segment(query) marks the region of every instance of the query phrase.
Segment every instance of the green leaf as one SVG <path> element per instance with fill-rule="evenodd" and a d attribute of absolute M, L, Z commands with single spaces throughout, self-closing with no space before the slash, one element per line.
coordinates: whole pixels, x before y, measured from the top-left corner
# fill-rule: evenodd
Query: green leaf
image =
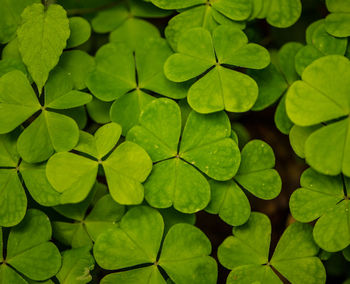
<path fill-rule="evenodd" d="M 294 223 L 287 228 L 281 238 L 277 246 L 270 262 L 273 267 L 274 267 L 285 277 L 292 283 L 304 282 L 313 283 L 325 283 L 325 270 L 320 259 L 315 255 L 318 253 L 319 249 L 313 240 L 311 232 L 313 228 L 306 224 Z"/>
<path fill-rule="evenodd" d="M 19 274 L 17 274 L 15 270 L 14 270 L 9 266 L 5 264 L 0 264 L 0 276 L 1 284 L 27 284 L 28 282 L 22 278 Z"/>
<path fill-rule="evenodd" d="M 281 274 L 292 283 L 300 283 L 305 280 L 308 283 L 325 283 L 326 277 L 325 270 L 320 260 L 317 256 L 318 248 L 313 240 L 312 233 L 312 227 L 306 224 L 294 223 L 287 228 L 280 239 L 273 255 L 270 261 L 268 260 L 271 235 L 271 223 L 267 216 L 254 212 L 247 223 L 242 226 L 233 228 L 233 236 L 228 237 L 219 247 L 218 252 L 218 257 L 221 263 L 227 268 L 232 270 L 228 276 L 227 283 L 234 283 L 238 281 L 242 283 L 250 283 L 254 282 L 267 283 L 283 283 L 274 272 L 274 269 Z"/>
<path fill-rule="evenodd" d="M 149 103 L 155 99 L 154 97 L 146 93 L 141 90 L 136 89 L 136 90 L 127 93 L 116 99 L 110 108 L 110 118 L 112 121 L 122 125 L 122 133 L 125 137 L 127 133 L 133 126 L 135 126 L 139 120 L 140 115 L 142 111 Z"/>
<path fill-rule="evenodd" d="M 238 146 L 231 138 L 231 126 L 228 116 L 223 112 L 221 112 L 209 115 L 202 115 L 192 111 L 189 115 L 183 132 L 179 152 L 179 157 L 191 164 L 213 179 L 223 181 L 231 179 L 236 173 L 239 167 L 240 161 L 240 154 Z"/>
<path fill-rule="evenodd" d="M 159 260 L 159 264 L 166 272 L 175 283 L 187 283 L 190 281 L 194 283 L 216 283 L 217 279 L 217 265 L 214 259 L 209 256 L 211 252 L 211 244 L 206 235 L 197 228 L 188 224 L 177 224 L 170 229 L 165 238 Z M 196 271 L 195 275 L 192 271 Z"/>
<path fill-rule="evenodd" d="M 134 58 L 132 50 L 121 44 L 115 44 L 111 43 L 101 47 L 96 54 L 96 66 L 94 71 L 90 75 L 86 83 L 91 92 L 99 99 L 106 101 L 111 101 L 136 88 L 135 67 Z"/>
<path fill-rule="evenodd" d="M 301 14 L 302 5 L 300 0 L 270 0 L 270 6 L 267 15 L 267 22 L 271 25 L 275 27 L 281 28 L 285 28 L 290 26 L 294 24 L 299 18 Z"/>
<path fill-rule="evenodd" d="M 179 9 L 186 8 L 197 5 L 202 4 L 203 4 L 207 1 L 205 0 L 189 0 L 185 2 L 181 0 L 151 0 L 152 3 L 157 6 L 163 9 Z"/>
<path fill-rule="evenodd" d="M 85 83 L 89 75 L 93 70 L 95 65 L 94 58 L 89 55 L 85 52 L 80 50 L 71 50 L 69 51 L 64 51 L 60 59 L 58 66 L 66 71 L 71 77 L 73 84 L 74 89 L 81 90 L 87 87 Z"/>
<path fill-rule="evenodd" d="M 43 206 L 54 206 L 60 204 L 60 193 L 55 190 L 51 185 L 47 179 L 46 174 L 46 164 L 32 164 L 22 161 L 20 165 L 20 172 L 25 184 L 27 189 L 34 200 L 38 203 Z"/>
<path fill-rule="evenodd" d="M 292 195 L 290 202 L 291 211 L 294 217 L 303 222 L 309 222 L 319 218 L 315 225 L 313 234 L 315 240 L 320 247 L 331 252 L 342 250 L 350 244 L 349 225 L 347 221 L 349 217 L 349 205 L 346 195 L 345 186 L 350 183 L 346 177 L 343 184 L 342 176 L 331 177 L 320 174 L 311 169 L 307 169 L 303 174 L 301 178 L 301 184 L 302 188 L 296 190 Z"/>
<path fill-rule="evenodd" d="M 29 83 L 27 79 L 23 73 L 19 71 L 13 71 L 6 74 L 0 78 L 0 119 L 2 122 L 0 126 L 0 132 L 1 134 L 10 132 L 25 121 L 36 112 L 40 109 L 40 105 L 36 96 Z"/>
<path fill-rule="evenodd" d="M 96 144 L 96 148 L 97 152 L 98 153 L 97 158 L 101 159 L 107 155 L 114 147 L 117 143 L 120 137 L 122 128 L 121 130 L 121 126 L 115 123 L 109 123 L 102 126 L 95 132 L 94 136 Z"/>
<path fill-rule="evenodd" d="M 328 10 L 332 13 L 327 16 L 325 21 L 327 32 L 336 37 L 348 37 L 350 34 L 350 30 L 348 25 L 350 20 L 350 12 L 349 5 L 348 1 L 327 0 L 326 3 Z"/>
<path fill-rule="evenodd" d="M 161 215 L 155 210 L 148 207 L 140 206 L 132 209 L 127 212 L 122 219 L 119 227 L 116 227 L 100 235 L 95 244 L 93 251 L 96 262 L 104 269 L 112 270 L 131 267 L 135 265 L 153 263 L 156 261 L 162 238 L 164 225 Z"/>
<path fill-rule="evenodd" d="M 96 33 L 104 33 L 111 32 L 116 29 L 124 23 L 128 18 L 130 16 L 127 5 L 124 4 L 126 3 L 122 3 L 110 9 L 106 9 L 102 11 L 99 12 L 92 20 L 92 27 Z"/>
<path fill-rule="evenodd" d="M 141 145 L 147 152 L 150 156 L 153 162 L 157 162 L 163 160 L 176 156 L 181 132 L 181 113 L 179 107 L 174 101 L 167 99 L 158 99 L 148 104 L 147 108 L 142 113 L 139 120 L 139 124 L 133 128 L 128 132 L 127 139 Z"/>
<path fill-rule="evenodd" d="M 66 48 L 71 48 L 76 47 L 86 42 L 90 37 L 91 33 L 91 29 L 90 25 L 88 21 L 81 17 L 70 17 L 69 20 L 70 36 L 68 40 L 67 39 L 67 44 Z"/>
<path fill-rule="evenodd" d="M 150 23 L 146 21 L 139 19 L 131 18 L 126 21 L 117 29 L 111 33 L 110 37 L 110 41 L 114 43 L 122 43 L 126 45 L 133 50 L 140 48 L 151 38 L 160 38 L 160 33 L 157 27 Z"/>
<path fill-rule="evenodd" d="M 104 124 L 110 122 L 111 120 L 109 114 L 111 103 L 109 102 L 104 102 L 95 98 L 93 98 L 91 102 L 86 105 L 86 108 L 90 118 L 94 121 L 100 124 Z"/>
<path fill-rule="evenodd" d="M 178 210 L 184 213 L 193 213 L 205 208 L 209 201 L 210 197 L 209 185 L 205 178 L 197 169 L 218 180 L 229 180 L 237 171 L 240 160 L 238 145 L 230 138 L 231 130 L 229 119 L 223 112 L 206 116 L 192 112 L 188 117 L 182 137 L 181 144 L 178 151 L 178 145 L 181 132 L 181 114 L 179 106 L 174 102 L 168 99 L 158 99 L 148 104 L 141 116 L 138 125 L 134 127 L 128 132 L 127 139 L 141 145 L 149 154 L 155 164 L 152 172 L 145 185 L 145 196 L 148 202 L 153 206 L 161 208 L 166 208 L 172 205 Z M 192 136 L 195 130 L 197 132 L 196 136 Z"/>
<path fill-rule="evenodd" d="M 165 36 L 168 42 L 172 49 L 176 51 L 178 50 L 177 46 L 178 42 L 181 37 L 183 33 L 193 28 L 203 27 L 210 31 L 214 30 L 219 24 L 214 18 L 214 9 L 210 6 L 205 5 L 201 5 L 191 8 L 192 9 L 187 9 L 176 15 L 169 20 L 168 24 L 165 29 Z M 234 23 L 232 20 L 232 26 Z"/>
<path fill-rule="evenodd" d="M 4 59 L 0 60 L 0 77 L 12 71 L 17 70 L 27 75 L 27 71 L 25 66 L 21 60 L 14 58 L 2 58 Z"/>
<path fill-rule="evenodd" d="M 39 0 L 24 0 L 14 1 L 0 0 L 0 15 L 1 13 L 0 22 L 0 43 L 4 44 L 8 42 L 14 38 L 16 33 L 16 30 L 21 20 L 21 14 L 24 9 L 28 6 L 34 3 L 39 3 Z"/>
<path fill-rule="evenodd" d="M 134 204 L 139 204 L 143 201 L 144 195 L 144 190 L 142 184 L 146 179 L 152 170 L 152 161 L 144 149 L 134 143 L 128 141 L 119 145 L 113 153 L 109 156 L 107 160 L 102 163 L 106 176 L 107 181 L 112 198 L 117 202 L 121 204 L 125 204 L 129 205 Z"/>
<path fill-rule="evenodd" d="M 159 260 L 157 261 L 163 235 L 164 223 L 160 214 L 154 209 L 143 206 L 139 206 L 131 209 L 126 213 L 121 222 L 119 228 L 112 229 L 100 235 L 95 244 L 94 249 L 94 255 L 97 262 L 102 268 L 109 269 L 113 269 L 127 268 L 122 272 L 112 273 L 104 278 L 101 283 L 141 283 L 146 283 L 144 277 L 149 277 L 147 283 L 165 283 L 157 267 L 158 265 L 164 269 L 171 279 L 179 283 L 210 283 L 216 283 L 217 273 L 217 266 L 215 260 L 208 256 L 211 251 L 211 244 L 205 235 L 198 229 L 193 226 L 186 224 L 177 224 L 171 227 L 165 238 L 160 254 Z M 142 268 L 134 268 L 135 265 L 142 265 Z"/>
<path fill-rule="evenodd" d="M 245 74 L 223 67 L 216 67 L 190 87 L 188 94 L 188 103 L 197 112 L 205 114 L 225 110 L 231 112 L 244 112 L 249 110 L 254 104 L 258 96 L 258 87 L 255 81 Z"/>
<path fill-rule="evenodd" d="M 66 45 L 66 42 L 70 35 L 69 24 L 65 10 L 60 6 L 55 4 L 51 5 L 45 11 L 45 7 L 41 4 L 33 4 L 25 9 L 22 14 L 22 23 L 17 32 L 19 48 L 23 61 L 27 65 L 28 70 L 36 84 L 40 93 L 48 77 L 49 73 L 57 63 L 62 52 Z"/>
<path fill-rule="evenodd" d="M 135 284 L 166 284 L 166 283 L 161 274 L 159 270 L 156 266 L 146 266 L 148 267 L 139 268 L 127 271 L 117 273 L 113 273 L 109 274 L 102 279 L 100 283 L 103 284 L 120 284 L 124 283 Z"/>
<path fill-rule="evenodd" d="M 305 158 L 305 143 L 310 135 L 316 130 L 320 128 L 320 126 L 318 125 L 307 127 L 302 127 L 295 125 L 291 128 L 289 135 L 289 137 L 290 143 L 295 153 L 301 158 Z"/>
<path fill-rule="evenodd" d="M 272 169 L 275 165 L 275 157 L 272 148 L 265 142 L 258 140 L 253 140 L 245 145 L 242 151 L 241 161 L 240 166 L 235 179 L 240 185 L 256 196 L 263 199 L 272 199 L 278 196 L 281 190 L 282 186 L 281 178 L 276 170 Z"/>
<path fill-rule="evenodd" d="M 205 177 L 197 170 L 192 166 L 180 159 L 175 158 L 163 161 L 156 164 L 153 167 L 152 173 L 145 183 L 145 197 L 148 203 L 153 206 L 159 208 L 167 208 L 173 205 L 176 210 L 185 213 L 194 213 L 203 209 L 206 207 L 210 200 L 210 187 Z"/>
<path fill-rule="evenodd" d="M 92 276 L 90 275 L 90 271 L 92 271 L 94 267 L 95 262 L 87 247 L 83 247 L 64 251 L 62 254 L 62 266 L 60 270 L 55 277 L 59 280 L 61 284 L 83 284 L 88 283 L 92 280 Z"/>
<path fill-rule="evenodd" d="M 349 120 L 344 118 L 350 114 L 348 94 L 350 89 L 350 83 L 345 79 L 344 74 L 350 73 L 350 64 L 348 59 L 344 57 L 336 55 L 332 55 L 318 59 L 306 68 L 302 76 L 303 81 L 297 81 L 292 85 L 287 94 L 286 105 L 288 115 L 293 122 L 299 126 L 312 126 L 323 122 L 327 125 L 312 133 L 306 141 L 305 154 L 308 163 L 314 168 L 322 173 L 327 174 L 336 175 L 342 172 L 347 175 L 350 175 L 348 148 L 349 146 L 348 132 Z M 331 121 L 335 119 L 344 119 L 335 122 Z"/>
<path fill-rule="evenodd" d="M 55 245 L 49 241 L 51 237 L 51 227 L 50 222 L 47 216 L 39 210 L 30 209 L 22 222 L 11 230 L 8 240 L 6 262 L 30 279 L 39 281 L 48 279 L 57 273 L 61 265 L 61 257 L 59 252 Z"/>
<path fill-rule="evenodd" d="M 19 129 L 18 129 L 10 133 L 0 135 L 0 167 L 9 167 L 16 168 L 19 162 L 20 158 L 17 151 L 17 147 L 16 143 L 18 138 L 18 136 L 20 133 Z"/>
<path fill-rule="evenodd" d="M 336 38 L 328 34 L 326 30 L 324 20 L 320 20 L 315 22 L 309 26 L 306 32 L 307 41 L 307 45 L 299 50 L 296 56 L 295 61 L 295 65 L 297 72 L 301 75 L 307 66 L 317 59 L 327 55 L 337 54 L 344 55 L 346 50 L 347 44 L 347 40 L 340 38 Z"/>
<path fill-rule="evenodd" d="M 234 181 L 219 182 L 210 179 L 211 196 L 211 200 L 205 210 L 212 214 L 218 214 L 221 219 L 228 224 L 235 226 L 243 225 L 249 218 L 250 214 L 250 205 L 248 200 L 246 196 L 242 190 Z"/>
<path fill-rule="evenodd" d="M 258 95 L 258 87 L 254 80 L 248 76 L 239 72 L 232 70 L 233 67 L 239 67 L 254 68 L 258 69 L 266 67 L 269 63 L 269 53 L 263 48 L 254 44 L 248 44 L 248 40 L 244 33 L 236 27 L 229 25 L 224 25 L 217 27 L 214 31 L 212 40 L 210 32 L 202 28 L 194 28 L 184 32 L 179 40 L 177 48 L 178 52 L 169 57 L 164 66 L 164 71 L 167 78 L 175 82 L 182 82 L 193 78 L 203 74 L 190 88 L 188 94 L 188 101 L 191 107 L 196 111 L 202 113 L 210 113 L 225 110 L 233 112 L 243 112 L 249 110 L 254 104 Z"/>
<path fill-rule="evenodd" d="M 23 188 L 21 182 L 15 169 L 0 169 L 0 201 L 0 225 L 6 227 L 14 226 L 20 222 L 23 218 L 26 212 L 27 204 L 27 199 Z"/>
<path fill-rule="evenodd" d="M 183 33 L 179 40 L 177 48 L 178 52 L 170 56 L 165 63 L 164 70 L 166 77 L 172 81 L 177 82 L 182 82 L 193 78 L 203 73 L 216 63 L 212 40 L 209 32 L 202 28 L 193 28 Z"/>
<path fill-rule="evenodd" d="M 98 167 L 98 163 L 94 161 L 76 154 L 65 152 L 59 153 L 52 156 L 47 163 L 46 169 L 46 173 L 48 180 L 55 190 L 62 193 L 61 200 L 62 203 L 77 203 L 85 199 L 92 188 L 96 180 Z"/>
<path fill-rule="evenodd" d="M 112 199 L 110 195 L 105 195 L 98 200 L 90 212 L 85 219 L 84 222 L 86 229 L 90 237 L 95 242 L 99 235 L 110 228 L 114 228 L 124 214 L 125 207 L 117 203 Z"/>
<path fill-rule="evenodd" d="M 18 140 L 18 151 L 22 158 L 27 162 L 41 162 L 47 160 L 55 151 L 59 152 L 71 150 L 78 142 L 79 136 L 79 130 L 75 121 L 67 116 L 52 112 L 43 110 L 40 116 L 31 123 L 21 134 Z"/>

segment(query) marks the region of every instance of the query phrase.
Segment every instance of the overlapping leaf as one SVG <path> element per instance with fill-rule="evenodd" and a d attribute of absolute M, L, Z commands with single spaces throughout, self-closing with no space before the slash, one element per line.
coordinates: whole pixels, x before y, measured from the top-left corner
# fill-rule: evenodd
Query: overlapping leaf
<path fill-rule="evenodd" d="M 286 44 L 279 50 L 276 62 L 272 62 L 268 67 L 262 70 L 249 70 L 248 74 L 256 80 L 259 88 L 259 96 L 252 110 L 262 110 L 279 100 L 275 115 L 275 123 L 278 129 L 284 134 L 288 134 L 293 124 L 287 116 L 285 108 L 285 97 L 284 95 L 290 85 L 299 78 L 299 77 L 295 69 L 295 56 L 302 46 L 300 43 L 295 42 L 291 42 Z"/>
<path fill-rule="evenodd" d="M 104 46 L 97 52 L 96 59 L 96 69 L 90 76 L 87 82 L 88 87 L 97 98 L 106 101 L 111 101 L 115 100 L 111 107 L 110 113 L 112 121 L 120 124 L 123 129 L 123 135 L 125 135 L 129 129 L 137 123 L 140 114 L 147 104 L 155 98 L 150 94 L 156 94 L 178 99 L 186 96 L 187 89 L 186 85 L 172 82 L 165 78 L 163 71 L 163 65 L 165 61 L 172 53 L 166 42 L 162 39 L 150 39 L 147 44 L 133 52 L 133 50 L 122 44 L 108 44 Z"/>
<path fill-rule="evenodd" d="M 307 45 L 300 49 L 297 54 L 295 58 L 295 68 L 299 75 L 301 75 L 307 66 L 317 59 L 329 55 L 344 55 L 346 51 L 347 47 L 347 39 L 334 37 L 328 34 L 325 27 L 325 20 L 320 20 L 311 24 L 306 31 L 306 39 Z"/>
<path fill-rule="evenodd" d="M 87 199 L 80 203 L 63 205 L 55 207 L 55 210 L 64 216 L 74 221 L 74 223 L 65 221 L 53 221 L 53 228 L 55 238 L 65 244 L 74 248 L 86 246 L 92 247 L 92 244 L 97 238 L 100 233 L 105 231 L 110 228 L 113 228 L 120 220 L 124 213 L 125 208 L 114 201 L 109 194 L 101 196 L 99 196 L 102 185 L 97 184 L 96 189 L 91 192 L 87 198 Z"/>

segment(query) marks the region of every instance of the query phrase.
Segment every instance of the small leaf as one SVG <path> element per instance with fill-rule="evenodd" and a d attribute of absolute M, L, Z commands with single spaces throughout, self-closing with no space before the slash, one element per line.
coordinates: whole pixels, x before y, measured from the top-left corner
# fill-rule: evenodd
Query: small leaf
<path fill-rule="evenodd" d="M 144 195 L 144 190 L 142 184 L 146 179 L 152 170 L 152 162 L 145 150 L 136 144 L 128 141 L 118 146 L 114 152 L 109 156 L 107 160 L 103 162 L 103 166 L 111 195 L 115 201 L 121 204 L 131 205 L 132 204 L 139 204 L 143 201 Z"/>
<path fill-rule="evenodd" d="M 76 47 L 86 42 L 90 37 L 91 33 L 91 29 L 90 25 L 88 21 L 81 17 L 70 17 L 69 20 L 70 36 L 68 40 L 67 39 L 67 44 L 66 48 L 71 48 Z"/>

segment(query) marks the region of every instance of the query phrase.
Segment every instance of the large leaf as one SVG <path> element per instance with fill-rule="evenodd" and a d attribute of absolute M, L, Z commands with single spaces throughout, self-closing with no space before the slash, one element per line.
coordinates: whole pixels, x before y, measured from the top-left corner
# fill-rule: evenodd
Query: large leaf
<path fill-rule="evenodd" d="M 23 61 L 27 65 L 28 70 L 36 84 L 40 93 L 48 77 L 49 73 L 58 62 L 61 54 L 66 45 L 66 42 L 70 35 L 69 22 L 65 11 L 60 5 L 50 5 L 47 9 L 41 4 L 33 4 L 25 9 L 22 14 L 22 22 L 17 32 L 19 48 Z"/>

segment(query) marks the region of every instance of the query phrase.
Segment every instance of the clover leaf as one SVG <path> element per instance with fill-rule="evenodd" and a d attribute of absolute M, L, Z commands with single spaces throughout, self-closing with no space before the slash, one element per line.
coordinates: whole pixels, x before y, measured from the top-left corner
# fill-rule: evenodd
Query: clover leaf
<path fill-rule="evenodd" d="M 173 98 L 185 98 L 187 91 L 186 85 L 172 82 L 165 78 L 163 71 L 163 65 L 165 61 L 172 52 L 165 41 L 162 39 L 150 40 L 143 48 L 134 51 L 124 45 L 110 43 L 100 48 L 96 55 L 96 67 L 88 79 L 87 84 L 92 93 L 99 99 L 106 101 L 111 101 L 115 100 L 111 108 L 110 113 L 112 121 L 120 124 L 123 129 L 123 135 L 125 135 L 129 129 L 137 123 L 140 113 L 154 98 L 151 94 L 157 94 Z"/>
<path fill-rule="evenodd" d="M 60 5 L 52 4 L 46 9 L 43 4 L 36 3 L 26 8 L 21 15 L 22 21 L 17 31 L 18 44 L 22 59 L 36 84 L 40 94 L 49 74 L 49 73 L 59 61 L 59 57 L 65 47 L 70 34 L 69 23 L 65 10 Z"/>
<path fill-rule="evenodd" d="M 48 217 L 40 211 L 35 209 L 30 209 L 27 213 L 25 217 L 21 223 L 11 229 L 8 237 L 7 244 L 3 245 L 1 255 L 4 255 L 3 259 L 0 259 L 0 279 L 4 284 L 23 283 L 28 283 L 22 277 L 22 275 L 32 280 L 39 281 L 45 280 L 55 275 L 61 267 L 61 257 L 59 251 L 55 245 L 49 241 L 51 238 L 51 226 Z"/>
<path fill-rule="evenodd" d="M 299 79 L 299 77 L 295 69 L 295 56 L 302 47 L 302 44 L 295 42 L 289 42 L 281 47 L 281 48 L 278 52 L 276 62 L 272 62 L 268 67 L 262 70 L 249 70 L 248 73 L 257 83 L 259 88 L 259 96 L 252 109 L 258 111 L 266 108 L 279 100 L 275 115 L 275 123 L 278 129 L 284 134 L 288 134 L 293 124 L 287 116 L 285 108 L 285 94 L 290 85 L 295 81 Z"/>
<path fill-rule="evenodd" d="M 152 2 L 163 8 L 169 9 L 169 7 L 182 7 L 179 11 L 180 13 L 170 19 L 166 28 L 165 29 L 165 36 L 168 42 L 173 49 L 173 50 L 177 51 L 178 49 L 177 45 L 182 33 L 190 29 L 195 28 L 202 27 L 210 31 L 212 31 L 221 24 L 231 25 L 241 29 L 245 28 L 245 23 L 241 21 L 248 19 L 252 5 L 250 1 L 242 1 L 238 0 L 230 1 L 220 1 L 221 3 L 217 1 L 198 1 L 199 6 L 187 1 L 180 2 L 152 0 Z"/>
<path fill-rule="evenodd" d="M 271 25 L 278 28 L 285 28 L 290 26 L 294 24 L 299 18 L 301 14 L 302 9 L 301 0 L 262 0 L 263 3 L 260 12 L 256 18 L 266 18 L 267 22 Z M 259 3 L 259 1 L 253 1 L 254 4 Z"/>
<path fill-rule="evenodd" d="M 307 139 L 305 145 L 305 155 L 307 163 L 316 170 L 324 174 L 337 175 L 341 172 L 350 177 L 350 141 L 348 133 L 349 124 L 350 104 L 349 96 L 350 86 L 346 74 L 350 74 L 350 63 L 348 59 L 344 57 L 336 55 L 319 58 L 306 68 L 302 75 L 302 81 L 295 81 L 287 93 L 286 104 L 287 113 L 290 118 L 296 125 L 305 127 L 314 125 L 323 124 L 321 128 L 313 132 Z"/>
<path fill-rule="evenodd" d="M 350 22 L 350 2 L 347 0 L 341 1 L 343 0 L 326 0 L 327 9 L 329 10 L 330 14 L 326 18 L 325 23 L 327 32 L 332 35 L 336 37 L 346 37 L 350 36 L 350 30 L 349 26 Z"/>
<path fill-rule="evenodd" d="M 215 29 L 212 36 L 208 31 L 203 28 L 195 28 L 183 33 L 178 44 L 178 52 L 170 56 L 167 60 L 164 66 L 164 71 L 167 78 L 175 82 L 183 82 L 196 77 L 202 75 L 189 89 L 187 98 L 190 106 L 196 111 L 200 113 L 211 113 L 223 110 L 234 112 L 243 112 L 247 111 L 252 107 L 256 100 L 258 95 L 258 88 L 256 83 L 252 78 L 247 75 L 232 69 L 234 66 L 247 68 L 260 69 L 266 67 L 269 62 L 269 54 L 266 49 L 256 44 L 248 44 L 248 40 L 245 34 L 237 28 L 226 25 L 222 25 Z"/>
<path fill-rule="evenodd" d="M 234 176 L 238 169 L 240 161 L 240 154 L 237 144 L 230 138 L 231 132 L 230 122 L 226 114 L 222 112 L 210 115 L 202 115 L 192 111 L 189 115 L 183 133 L 181 129 L 181 112 L 179 107 L 173 100 L 163 98 L 155 100 L 146 107 L 140 116 L 139 123 L 128 132 L 127 139 L 140 145 L 148 152 L 154 164 L 153 170 L 145 185 L 145 198 L 150 205 L 159 208 L 167 208 L 173 205 L 175 209 L 185 213 L 193 213 L 205 208 L 210 200 L 210 187 L 205 177 L 201 172 L 214 179 L 223 181 L 228 180 Z"/>
<path fill-rule="evenodd" d="M 245 145 L 242 151 L 240 167 L 233 180 L 225 182 L 221 182 L 210 180 L 211 194 L 211 200 L 208 206 L 205 210 L 210 213 L 219 215 L 222 220 L 231 225 L 238 226 L 243 224 L 249 219 L 250 213 L 250 204 L 242 188 L 246 189 L 253 195 L 266 200 L 276 198 L 282 189 L 281 179 L 277 171 L 273 168 L 275 164 L 275 159 L 273 151 L 269 145 L 262 141 L 258 140 L 252 140 Z"/>
<path fill-rule="evenodd" d="M 65 109 L 83 105 L 91 100 L 91 95 L 82 92 L 72 91 L 73 84 L 69 77 L 59 69 L 55 69 L 45 87 L 45 101 L 42 107 L 40 103 L 24 74 L 19 71 L 13 71 L 4 75 L 0 79 L 0 107 L 1 111 L 0 118 L 3 123 L 0 127 L 0 133 L 5 133 L 10 132 L 40 110 L 40 115 L 32 121 L 30 125 L 23 131 L 18 139 L 18 151 L 21 157 L 26 161 L 31 163 L 44 161 L 50 157 L 54 151 L 64 151 L 71 150 L 78 142 L 78 127 L 74 120 L 64 115 L 59 114 L 51 110 Z"/>
<path fill-rule="evenodd" d="M 218 259 L 223 266 L 231 270 L 226 283 L 284 283 L 279 278 L 275 271 L 279 273 L 292 283 L 325 283 L 326 277 L 325 270 L 320 259 L 316 256 L 319 250 L 312 237 L 312 227 L 307 224 L 295 223 L 289 226 L 283 233 L 271 258 L 269 258 L 270 243 L 271 237 L 271 224 L 269 218 L 264 214 L 253 212 L 247 223 L 242 226 L 233 228 L 233 235 L 225 239 L 218 249 Z"/>
<path fill-rule="evenodd" d="M 327 55 L 334 55 L 332 54 L 344 55 L 347 49 L 347 39 L 340 38 L 336 38 L 328 34 L 325 28 L 325 20 L 320 20 L 311 24 L 308 28 L 306 32 L 306 39 L 307 45 L 300 49 L 297 54 L 295 58 L 295 68 L 299 75 L 301 75 L 307 66 L 317 59 Z"/>
<path fill-rule="evenodd" d="M 347 189 L 350 188 L 350 179 L 345 177 L 339 176 L 332 177 L 323 175 L 310 168 L 303 173 L 300 180 L 301 188 L 296 190 L 292 195 L 290 201 L 290 208 L 294 218 L 302 222 L 309 222 L 318 219 L 313 230 L 313 235 L 316 242 L 322 249 L 332 252 L 341 250 L 350 245 L 350 229 L 348 221 L 350 217 L 349 208 L 349 197 Z"/>
<path fill-rule="evenodd" d="M 51 184 L 57 191 L 62 193 L 61 199 L 66 203 L 77 203 L 85 199 L 88 195 L 95 183 L 98 172 L 99 164 L 103 167 L 111 196 L 117 202 L 121 204 L 138 204 L 142 202 L 144 195 L 144 190 L 142 185 L 151 171 L 152 167 L 152 162 L 147 153 L 139 146 L 131 142 L 124 142 L 115 148 L 121 134 L 121 127 L 115 123 L 109 123 L 99 128 L 94 135 L 81 131 L 79 143 L 74 150 L 79 153 L 65 152 L 55 153 L 48 161 L 46 169 L 47 178 Z"/>
<path fill-rule="evenodd" d="M 76 204 L 71 204 L 56 206 L 54 209 L 67 218 L 69 218 L 70 222 L 64 221 L 54 221 L 53 223 L 54 237 L 66 245 L 72 246 L 73 248 L 85 246 L 92 246 L 93 241 L 95 241 L 100 233 L 115 226 L 118 221 L 120 220 L 124 213 L 125 208 L 114 201 L 109 194 L 102 196 L 103 197 L 97 196 L 96 198 L 97 193 L 92 192 L 87 199 L 80 203 Z M 71 220 L 75 221 L 71 224 Z"/>
<path fill-rule="evenodd" d="M 71 77 L 73 82 L 73 88 L 77 90 L 82 90 L 86 88 L 86 81 L 89 75 L 93 70 L 95 65 L 94 58 L 83 51 L 79 50 L 71 50 L 63 52 L 61 56 L 59 61 L 58 66 L 68 73 Z"/>
<path fill-rule="evenodd" d="M 60 270 L 56 276 L 60 283 L 65 284 L 80 284 L 91 283 L 92 277 L 89 272 L 93 270 L 95 262 L 93 257 L 89 251 L 89 247 L 80 247 L 82 248 L 77 248 L 64 251 L 62 254 L 62 266 Z"/>
<path fill-rule="evenodd" d="M 71 48 L 79 46 L 86 42 L 90 37 L 91 35 L 91 27 L 88 21 L 85 19 L 81 17 L 71 17 L 69 19 L 70 37 L 68 38 L 66 48 Z"/>
<path fill-rule="evenodd" d="M 129 210 L 122 219 L 119 227 L 114 228 L 101 234 L 98 238 L 94 246 L 93 252 L 97 263 L 103 268 L 109 270 L 124 269 L 124 271 L 109 274 L 102 279 L 100 283 L 166 283 L 159 269 L 163 269 L 170 278 L 176 283 L 216 283 L 217 273 L 217 265 L 214 259 L 209 256 L 211 252 L 211 246 L 210 242 L 205 235 L 197 228 L 188 224 L 177 224 L 171 227 L 166 235 L 162 244 L 164 224 L 162 217 L 155 209 L 143 206 L 139 206 Z M 138 265 L 144 265 L 141 268 L 134 267 Z"/>

